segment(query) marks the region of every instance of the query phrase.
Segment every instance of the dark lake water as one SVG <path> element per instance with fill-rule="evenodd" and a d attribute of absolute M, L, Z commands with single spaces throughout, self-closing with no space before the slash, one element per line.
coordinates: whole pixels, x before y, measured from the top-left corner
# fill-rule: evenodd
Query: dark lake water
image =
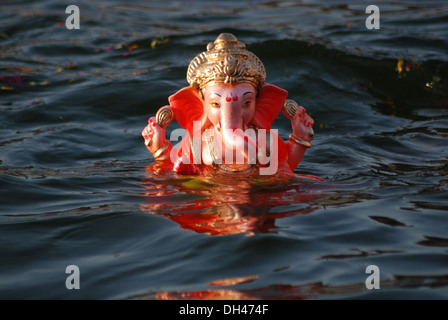
<path fill-rule="evenodd" d="M 1 1 L 0 10 L 0 299 L 406 299 L 448 299 L 448 1 L 375 1 L 380 10 L 380 29 L 367 30 L 365 9 L 372 1 L 87 1 Z M 264 62 L 268 82 L 288 90 L 289 97 L 301 103 L 315 120 L 314 143 L 294 172 L 322 177 L 324 182 L 305 179 L 250 181 L 244 177 L 209 179 L 179 177 L 156 166 L 140 135 L 150 116 L 167 103 L 167 97 L 188 84 L 185 79 L 188 63 L 222 32 L 231 32 Z M 67 30 L 65 8 L 72 3 L 80 8 L 80 30 Z M 66 267 L 72 265 L 79 267 L 80 289 L 66 289 Z M 378 266 L 380 289 L 366 289 L 367 266 Z M 289 120 L 280 115 L 274 126 L 286 141 L 291 130 Z"/>

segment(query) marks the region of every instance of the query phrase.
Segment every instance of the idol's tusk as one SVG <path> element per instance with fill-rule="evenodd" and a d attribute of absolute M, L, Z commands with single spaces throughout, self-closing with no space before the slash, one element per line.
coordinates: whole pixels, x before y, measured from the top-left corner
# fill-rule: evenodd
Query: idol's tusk
<path fill-rule="evenodd" d="M 307 132 L 310 137 L 313 137 L 314 135 L 314 131 L 312 127 L 309 127 L 308 130 L 308 132 Z"/>
<path fill-rule="evenodd" d="M 288 99 L 287 98 L 283 106 L 282 111 L 285 115 L 285 116 L 291 120 L 293 119 L 299 108 L 297 103 L 294 100 Z"/>
<path fill-rule="evenodd" d="M 173 110 L 168 106 L 164 106 L 157 111 L 156 116 L 156 122 L 160 127 L 164 128 L 173 120 L 174 116 Z"/>

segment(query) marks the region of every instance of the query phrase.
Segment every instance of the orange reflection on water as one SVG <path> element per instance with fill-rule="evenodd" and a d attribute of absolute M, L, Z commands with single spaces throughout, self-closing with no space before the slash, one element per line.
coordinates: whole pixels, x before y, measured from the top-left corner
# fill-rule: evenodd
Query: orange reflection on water
<path fill-rule="evenodd" d="M 224 289 L 214 289 L 198 291 L 160 292 L 153 295 L 134 297 L 140 299 L 154 298 L 158 300 L 295 300 L 308 299 L 322 295 L 343 295 L 358 292 L 362 292 L 365 288 L 364 284 L 359 284 L 335 287 L 326 286 L 319 282 L 302 285 L 272 285 L 260 288 L 248 290 Z"/>
<path fill-rule="evenodd" d="M 146 167 L 147 177 L 143 182 L 148 203 L 141 205 L 141 210 L 151 214 L 158 214 L 179 224 L 181 228 L 199 233 L 217 236 L 244 233 L 251 235 L 258 233 L 269 233 L 276 229 L 275 220 L 281 218 L 295 215 L 308 214 L 317 208 L 309 202 L 316 196 L 315 195 L 301 191 L 297 178 L 307 181 L 322 179 L 311 176 L 295 176 L 295 183 L 291 184 L 292 176 L 263 177 L 234 174 L 221 174 L 217 175 L 213 172 L 200 176 L 193 177 L 179 176 L 172 172 L 171 168 L 157 163 L 152 163 Z M 300 204 L 299 208 L 290 208 L 292 204 Z"/>

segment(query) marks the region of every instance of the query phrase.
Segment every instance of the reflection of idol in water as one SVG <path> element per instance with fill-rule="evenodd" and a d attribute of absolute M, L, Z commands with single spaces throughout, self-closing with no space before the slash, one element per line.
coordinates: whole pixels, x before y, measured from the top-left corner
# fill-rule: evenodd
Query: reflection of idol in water
<path fill-rule="evenodd" d="M 156 162 L 145 167 L 149 177 L 143 181 L 148 199 L 151 203 L 141 205 L 142 211 L 152 214 L 158 214 L 178 223 L 184 229 L 215 236 L 244 233 L 249 236 L 258 233 L 267 233 L 276 232 L 275 220 L 286 217 L 311 213 L 322 205 L 328 205 L 355 202 L 364 197 L 363 193 L 350 193 L 337 192 L 336 196 L 321 184 L 317 184 L 320 191 L 311 191 L 306 187 L 323 180 L 315 176 L 297 175 L 295 179 L 272 176 L 263 181 L 253 180 L 246 176 L 230 175 L 191 177 L 177 176 L 171 169 Z M 184 291 L 161 291 L 133 297 L 129 299 L 185 300 L 275 300 L 306 299 L 324 297 L 341 297 L 368 292 L 364 283 L 356 283 L 338 286 L 326 285 L 318 281 L 300 285 L 276 284 L 243 290 L 234 287 L 240 284 L 259 281 L 259 275 L 247 275 L 231 278 L 219 279 L 209 282 L 204 290 Z M 381 282 L 381 287 L 401 287 L 405 282 L 398 278 Z M 344 259 L 352 256 L 337 255 L 321 257 L 323 259 Z M 273 271 L 278 272 L 289 269 L 288 265 Z M 359 256 L 366 256 L 362 251 Z"/>
<path fill-rule="evenodd" d="M 153 214 L 158 214 L 178 223 L 181 228 L 211 235 L 225 235 L 243 233 L 250 235 L 257 233 L 268 233 L 275 228 L 275 220 L 284 217 L 309 213 L 315 210 L 316 206 L 309 202 L 316 196 L 300 190 L 300 183 L 290 183 L 291 178 L 269 177 L 253 177 L 234 175 L 228 175 L 192 177 L 177 177 L 170 169 L 157 162 L 147 166 L 148 178 L 143 181 L 147 196 L 151 203 L 141 205 L 142 211 Z M 290 204 L 304 204 L 289 211 L 271 212 L 273 207 L 292 205 Z M 300 176 L 302 183 L 321 179 L 311 176 Z"/>

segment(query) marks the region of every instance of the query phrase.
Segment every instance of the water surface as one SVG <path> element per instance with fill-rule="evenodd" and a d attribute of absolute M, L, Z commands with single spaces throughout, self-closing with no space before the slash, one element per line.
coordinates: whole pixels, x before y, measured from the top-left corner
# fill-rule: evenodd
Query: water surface
<path fill-rule="evenodd" d="M 447 173 L 448 169 L 448 4 L 444 1 L 379 1 L 381 30 L 369 30 L 365 28 L 366 1 L 225 1 L 218 3 L 209 1 L 74 1 L 69 2 L 45 1 L 2 1 L 0 13 L 0 299 L 13 299 L 287 299 L 448 299 Z M 307 179 L 250 181 L 246 178 L 212 177 L 201 179 L 177 176 L 157 166 L 145 147 L 140 132 L 157 109 L 167 103 L 167 97 L 188 84 L 185 79 L 188 63 L 222 32 L 232 32 L 265 63 L 269 82 L 288 90 L 289 97 L 301 103 L 315 120 L 315 138 L 295 173 L 323 177 L 324 182 Z M 80 30 L 65 29 L 65 6 L 76 3 L 82 13 Z M 80 290 L 68 290 L 65 285 L 68 265 L 78 265 L 81 275 Z M 369 264 L 380 267 L 380 290 L 368 290 L 365 284 Z M 285 140 L 291 132 L 290 122 L 281 115 L 274 125 Z M 171 124 L 167 133 L 179 126 Z"/>

